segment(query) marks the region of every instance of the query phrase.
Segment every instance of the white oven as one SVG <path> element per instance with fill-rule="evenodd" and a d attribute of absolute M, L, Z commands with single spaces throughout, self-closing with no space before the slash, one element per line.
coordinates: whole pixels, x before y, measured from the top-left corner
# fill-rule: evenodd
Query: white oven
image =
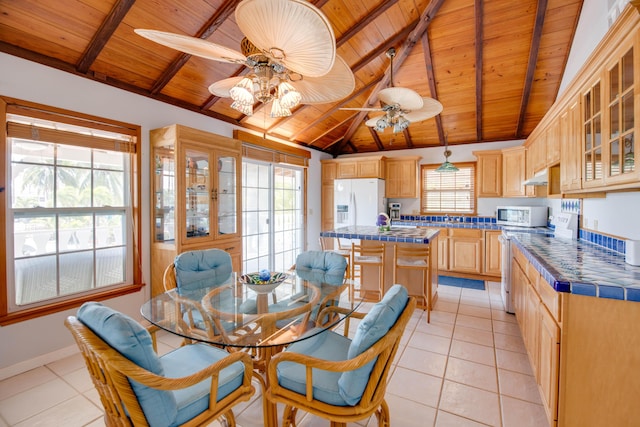
<path fill-rule="evenodd" d="M 501 294 L 506 313 L 514 313 L 514 308 L 511 289 L 511 260 L 512 256 L 511 249 L 511 243 L 509 235 L 504 231 L 498 238 L 501 244 Z"/>

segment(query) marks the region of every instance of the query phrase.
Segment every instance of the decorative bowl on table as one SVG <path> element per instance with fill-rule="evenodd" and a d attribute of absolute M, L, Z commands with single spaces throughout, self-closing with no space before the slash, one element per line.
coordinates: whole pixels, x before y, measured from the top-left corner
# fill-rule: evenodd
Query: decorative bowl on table
<path fill-rule="evenodd" d="M 262 272 L 256 272 L 254 273 L 250 273 L 240 276 L 239 281 L 244 284 L 257 293 L 270 293 L 286 280 L 288 278 L 288 274 L 280 272 L 271 273 L 268 277 Z"/>

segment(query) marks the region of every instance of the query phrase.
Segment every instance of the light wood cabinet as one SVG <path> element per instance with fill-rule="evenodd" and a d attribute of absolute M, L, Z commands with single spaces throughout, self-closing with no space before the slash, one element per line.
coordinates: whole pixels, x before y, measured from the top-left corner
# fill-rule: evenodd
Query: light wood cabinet
<path fill-rule="evenodd" d="M 470 229 L 455 229 L 453 228 L 449 230 L 449 270 L 462 273 L 483 274 L 483 247 L 482 230 Z"/>
<path fill-rule="evenodd" d="M 560 118 L 556 118 L 552 123 L 546 130 L 546 160 L 545 165 L 548 166 L 554 165 L 560 161 L 561 140 L 560 139 Z"/>
<path fill-rule="evenodd" d="M 484 274 L 496 276 L 501 276 L 502 250 L 502 246 L 499 241 L 499 237 L 503 232 L 499 230 L 486 230 L 484 233 Z"/>
<path fill-rule="evenodd" d="M 164 292 L 162 280 L 164 270 L 174 259 L 176 255 L 185 251 L 210 248 L 219 248 L 231 253 L 234 269 L 240 272 L 242 263 L 241 220 L 241 141 L 178 125 L 174 125 L 150 131 L 152 171 L 152 216 L 151 273 L 152 295 Z"/>
<path fill-rule="evenodd" d="M 539 357 L 537 381 L 540 388 L 540 393 L 547 417 L 549 421 L 557 420 L 559 375 L 560 347 L 560 329 L 554 318 L 544 305 L 541 305 L 539 311 Z"/>
<path fill-rule="evenodd" d="M 503 149 L 502 152 L 503 197 L 522 197 L 526 196 L 524 183 L 526 170 L 526 148 L 522 146 Z"/>
<path fill-rule="evenodd" d="M 477 157 L 477 178 L 476 182 L 477 188 L 477 197 L 502 197 L 502 187 L 503 183 L 502 172 L 503 165 L 502 164 L 502 150 L 487 150 L 485 151 L 477 151 L 472 153 Z"/>
<path fill-rule="evenodd" d="M 576 98 L 574 102 L 570 103 L 568 108 L 560 115 L 560 182 L 561 192 L 580 190 L 582 186 L 581 167 L 581 152 L 579 148 L 581 139 L 580 134 L 580 113 L 579 102 Z"/>
<path fill-rule="evenodd" d="M 421 157 L 417 156 L 408 157 L 388 158 L 385 161 L 385 194 L 387 198 L 419 198 L 418 168 L 418 163 Z"/>
<path fill-rule="evenodd" d="M 438 237 L 438 267 L 439 271 L 443 272 L 449 270 L 449 249 L 448 251 L 449 246 L 448 229 L 442 228 Z"/>
<path fill-rule="evenodd" d="M 364 178 L 376 178 L 385 179 L 385 156 L 376 156 L 374 157 L 363 157 L 333 160 L 337 167 L 335 179 Z"/>
<path fill-rule="evenodd" d="M 324 160 L 321 163 L 321 231 L 332 230 L 334 227 L 334 217 L 335 213 L 334 204 L 334 181 L 337 175 L 337 165 L 334 161 Z M 333 239 L 327 239 L 326 245 L 327 245 L 326 249 L 333 249 Z"/>

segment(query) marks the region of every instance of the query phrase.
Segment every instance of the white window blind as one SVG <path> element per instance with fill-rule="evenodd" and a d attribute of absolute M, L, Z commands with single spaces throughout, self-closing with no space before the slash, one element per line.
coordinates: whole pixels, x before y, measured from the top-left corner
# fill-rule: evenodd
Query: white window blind
<path fill-rule="evenodd" d="M 421 168 L 421 181 L 422 185 L 421 198 L 421 209 L 422 213 L 451 213 L 470 214 L 475 213 L 476 206 L 475 185 L 475 163 L 464 163 L 455 165 L 459 168 L 459 172 L 435 172 L 439 165 L 423 165 Z"/>

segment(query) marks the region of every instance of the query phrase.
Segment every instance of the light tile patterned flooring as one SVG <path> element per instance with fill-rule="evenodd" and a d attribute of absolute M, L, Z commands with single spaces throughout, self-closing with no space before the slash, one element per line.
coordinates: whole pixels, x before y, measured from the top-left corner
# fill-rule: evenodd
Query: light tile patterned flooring
<path fill-rule="evenodd" d="M 472 426 L 539 427 L 548 425 L 515 318 L 504 312 L 497 283 L 487 282 L 488 290 L 482 291 L 443 286 L 438 287 L 439 298 L 431 317 L 431 324 L 427 324 L 424 311 L 417 310 L 404 335 L 395 360 L 386 398 L 390 407 L 392 427 L 452 426 L 461 427 Z M 99 399 L 79 354 L 16 376 L 0 381 L 0 427 L 66 426 L 104 427 Z M 262 427 L 262 407 L 259 391 L 251 401 L 238 405 L 234 411 L 239 427 Z M 299 414 L 299 427 L 328 426 L 328 422 L 307 414 Z M 178 344 L 176 337 L 166 334 L 160 336 L 159 351 L 166 351 Z M 374 427 L 377 423 L 374 417 L 353 426 Z"/>

